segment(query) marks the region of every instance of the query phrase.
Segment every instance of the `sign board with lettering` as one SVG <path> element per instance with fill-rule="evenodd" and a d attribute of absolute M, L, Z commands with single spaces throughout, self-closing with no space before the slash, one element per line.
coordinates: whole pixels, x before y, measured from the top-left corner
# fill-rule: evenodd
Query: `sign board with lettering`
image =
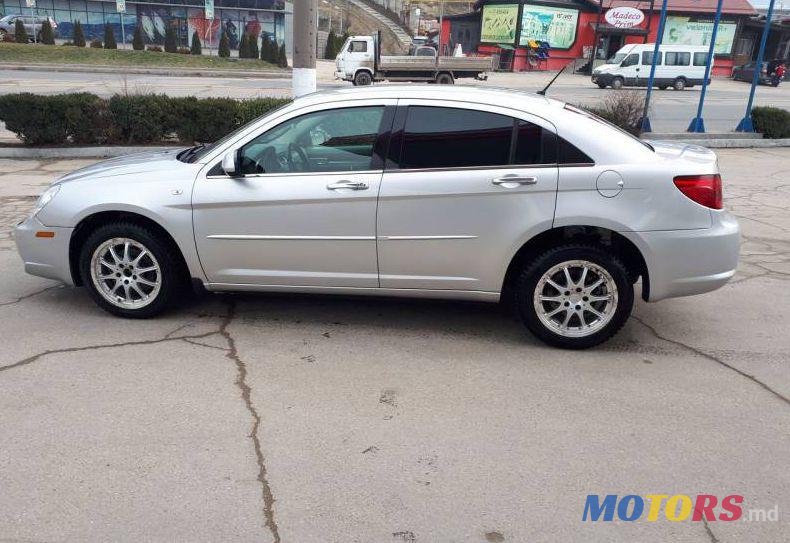
<path fill-rule="evenodd" d="M 608 10 L 605 15 L 605 19 L 608 24 L 620 28 L 631 28 L 640 25 L 645 19 L 645 14 L 640 10 L 632 7 L 624 6 L 613 8 Z"/>

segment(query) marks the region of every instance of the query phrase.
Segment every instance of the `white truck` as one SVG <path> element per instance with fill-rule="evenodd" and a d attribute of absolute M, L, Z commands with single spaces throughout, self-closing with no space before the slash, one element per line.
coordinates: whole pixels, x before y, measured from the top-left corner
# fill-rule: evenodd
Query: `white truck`
<path fill-rule="evenodd" d="M 369 85 L 377 81 L 390 81 L 431 82 L 441 84 L 453 84 L 457 78 L 473 78 L 486 81 L 488 71 L 492 70 L 492 59 L 485 57 L 455 57 L 415 55 L 411 56 L 381 56 L 380 51 L 380 35 L 375 36 L 352 36 L 347 39 L 336 59 L 335 79 L 349 81 L 358 86 Z"/>
<path fill-rule="evenodd" d="M 703 84 L 709 46 L 673 45 L 660 45 L 653 84 L 663 90 L 671 86 L 676 90 L 682 90 L 687 87 Z M 602 88 L 609 86 L 617 90 L 625 86 L 646 86 L 649 79 L 655 44 L 647 44 L 630 44 L 623 47 L 605 64 L 595 68 L 592 73 L 592 82 Z"/>

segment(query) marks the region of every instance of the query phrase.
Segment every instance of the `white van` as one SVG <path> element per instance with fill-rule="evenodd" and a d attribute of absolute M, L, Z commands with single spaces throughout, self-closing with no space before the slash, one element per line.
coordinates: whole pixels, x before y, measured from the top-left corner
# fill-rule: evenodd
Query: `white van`
<path fill-rule="evenodd" d="M 708 46 L 675 45 L 660 45 L 653 85 L 663 90 L 671 86 L 677 91 L 703 83 L 708 52 Z M 605 64 L 594 69 L 592 73 L 592 82 L 603 88 L 610 86 L 614 89 L 619 89 L 625 86 L 647 86 L 655 44 L 631 44 L 623 47 Z"/>

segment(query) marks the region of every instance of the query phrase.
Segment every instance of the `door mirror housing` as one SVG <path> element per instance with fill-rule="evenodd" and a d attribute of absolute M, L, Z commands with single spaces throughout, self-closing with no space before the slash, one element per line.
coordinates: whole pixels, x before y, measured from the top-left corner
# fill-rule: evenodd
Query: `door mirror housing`
<path fill-rule="evenodd" d="M 221 167 L 224 173 L 229 176 L 236 176 L 239 174 L 238 161 L 238 151 L 229 151 L 224 155 L 222 160 Z"/>

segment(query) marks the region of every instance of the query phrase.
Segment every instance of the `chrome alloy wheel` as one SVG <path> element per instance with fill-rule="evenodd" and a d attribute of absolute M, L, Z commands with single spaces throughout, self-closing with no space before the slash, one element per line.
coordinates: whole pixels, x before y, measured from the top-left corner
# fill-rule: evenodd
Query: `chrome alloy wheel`
<path fill-rule="evenodd" d="M 99 245 L 93 253 L 91 261 L 91 277 L 94 285 L 103 298 L 115 306 L 126 309 L 138 309 L 146 306 L 155 300 L 162 286 L 162 274 L 159 264 L 153 254 L 141 243 L 129 238 L 112 238 Z"/>
<path fill-rule="evenodd" d="M 564 337 L 585 337 L 597 332 L 610 322 L 617 308 L 618 298 L 616 283 L 610 274 L 603 268 L 591 262 L 583 260 L 574 260 L 557 264 L 542 275 L 536 286 L 533 297 L 534 308 L 541 323 L 550 330 Z"/>

